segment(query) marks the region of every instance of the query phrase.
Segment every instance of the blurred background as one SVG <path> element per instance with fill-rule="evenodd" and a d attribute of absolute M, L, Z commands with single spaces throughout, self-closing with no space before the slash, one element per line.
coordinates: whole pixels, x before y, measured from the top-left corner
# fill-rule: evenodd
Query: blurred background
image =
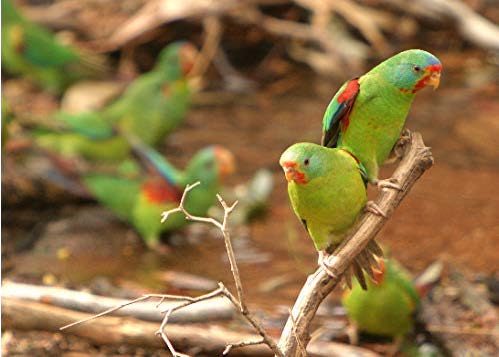
<path fill-rule="evenodd" d="M 201 283 L 222 281 L 233 289 L 232 279 L 220 233 L 207 225 L 176 223 L 166 228 L 158 225 L 160 212 L 175 207 L 185 184 L 198 180 L 214 183 L 202 193 L 203 205 L 192 208 L 199 214 L 222 216 L 213 195 L 219 191 L 229 203 L 238 198 L 241 203 L 231 222 L 236 253 L 250 306 L 265 318 L 266 326 L 278 334 L 306 277 L 316 269 L 316 251 L 289 206 L 285 180 L 277 161 L 290 144 L 301 141 L 320 142 L 322 116 L 329 102 L 344 81 L 360 75 L 390 56 L 408 48 L 420 48 L 435 54 L 443 64 L 442 79 L 438 91 L 424 90 L 416 96 L 405 127 L 420 132 L 435 156 L 435 165 L 421 178 L 376 238 L 415 276 L 435 261 L 443 262 L 444 274 L 457 268 L 488 300 L 497 302 L 499 182 L 499 103 L 498 99 L 499 59 L 499 8 L 495 0 L 342 0 L 335 1 L 291 0 L 203 1 L 134 0 L 112 1 L 102 0 L 2 1 L 2 274 L 4 280 L 89 291 L 101 295 L 132 298 L 148 292 L 198 295 L 206 286 Z M 21 332 L 13 328 L 2 332 L 4 354 L 55 355 L 76 351 L 94 354 L 162 355 L 161 350 L 95 346 L 57 333 Z M 340 288 L 328 300 L 319 322 L 329 321 L 338 311 Z M 485 334 L 477 344 L 484 343 L 493 356 L 498 334 Z M 377 340 L 367 342 L 368 348 L 384 354 Z M 196 155 L 205 148 L 203 159 L 208 163 L 196 165 Z M 380 177 L 389 177 L 395 166 L 386 165 Z M 476 325 L 477 321 L 468 316 L 459 323 Z M 133 141 L 136 135 L 145 145 Z"/>

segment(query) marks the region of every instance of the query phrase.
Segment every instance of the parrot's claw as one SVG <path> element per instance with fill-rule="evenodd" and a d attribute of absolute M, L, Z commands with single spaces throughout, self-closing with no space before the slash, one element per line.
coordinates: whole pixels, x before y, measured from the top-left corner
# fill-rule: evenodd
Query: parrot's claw
<path fill-rule="evenodd" d="M 401 134 L 395 146 L 403 146 L 409 142 L 411 138 L 411 131 L 408 129 L 404 129 Z"/>
<path fill-rule="evenodd" d="M 387 188 L 390 189 L 394 189 L 402 192 L 402 188 L 397 179 L 393 178 L 388 178 L 390 179 L 381 180 L 377 179 L 373 180 L 372 184 L 376 185 L 379 190 Z"/>
<path fill-rule="evenodd" d="M 387 216 L 385 212 L 373 201 L 368 201 L 366 204 L 365 209 L 366 211 L 381 217 L 387 218 Z"/>
<path fill-rule="evenodd" d="M 326 253 L 323 249 L 319 253 L 318 261 L 318 265 L 322 267 L 331 278 L 335 279 L 339 278 L 338 277 L 337 273 L 333 271 L 329 265 L 327 263 L 327 259 L 329 258 L 330 254 Z"/>

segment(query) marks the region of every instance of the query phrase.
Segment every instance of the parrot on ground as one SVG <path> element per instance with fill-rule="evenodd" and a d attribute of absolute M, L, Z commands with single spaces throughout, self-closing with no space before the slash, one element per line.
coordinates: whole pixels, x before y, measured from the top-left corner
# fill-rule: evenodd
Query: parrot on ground
<path fill-rule="evenodd" d="M 58 93 L 65 89 L 68 85 L 82 77 L 101 75 L 107 68 L 105 61 L 101 56 L 84 52 L 78 49 L 63 44 L 50 32 L 44 28 L 26 19 L 16 8 L 11 0 L 2 0 L 2 32 L 1 36 L 2 68 L 12 74 L 26 76 L 46 89 Z"/>
<path fill-rule="evenodd" d="M 160 154 L 153 149 L 143 144 L 138 145 L 134 142 L 134 151 L 139 160 L 146 168 L 147 174 L 142 178 L 133 178 L 100 174 L 86 174 L 82 179 L 84 185 L 99 202 L 108 208 L 120 218 L 132 224 L 148 246 L 152 248 L 158 245 L 161 232 L 178 230 L 188 223 L 182 214 L 172 215 L 165 223 L 161 223 L 161 212 L 178 207 L 184 187 L 200 180 L 201 184 L 197 189 L 190 192 L 185 201 L 185 208 L 194 215 L 205 215 L 210 207 L 216 202 L 216 195 L 220 190 L 223 179 L 234 171 L 234 158 L 231 152 L 220 146 L 209 146 L 199 151 L 191 160 L 184 171 L 177 170 Z"/>
<path fill-rule="evenodd" d="M 379 214 L 375 207 L 367 203 L 366 184 L 362 167 L 353 155 L 345 150 L 336 148 L 332 149 L 312 143 L 297 143 L 285 150 L 281 157 L 279 162 L 284 171 L 288 184 L 288 193 L 294 212 L 306 229 L 319 253 L 319 264 L 331 275 L 325 260 L 343 240 L 361 212 L 365 207 L 374 214 Z M 365 289 L 366 285 L 362 268 L 374 279 L 371 267 L 377 266 L 374 256 L 382 256 L 382 250 L 373 239 L 369 244 L 355 259 L 351 267 L 355 276 Z M 345 282 L 351 287 L 351 271 L 347 270 L 345 274 Z"/>
<path fill-rule="evenodd" d="M 379 336 L 392 337 L 400 344 L 404 336 L 413 329 L 415 321 L 415 314 L 420 304 L 420 295 L 409 274 L 399 263 L 392 259 L 386 260 L 380 259 L 378 263 L 379 270 L 375 272 L 375 281 L 367 281 L 368 287 L 367 291 L 363 291 L 358 283 L 355 283 L 351 290 L 346 290 L 342 297 L 342 303 L 352 324 L 360 331 Z"/>
<path fill-rule="evenodd" d="M 37 142 L 42 146 L 56 151 L 66 156 L 82 156 L 90 160 L 98 160 L 117 161 L 126 158 L 130 153 L 130 146 L 125 137 L 127 135 L 135 136 L 148 145 L 156 146 L 182 122 L 189 108 L 191 90 L 187 80 L 186 75 L 192 67 L 197 51 L 189 42 L 176 42 L 165 47 L 161 52 L 154 68 L 150 71 L 142 75 L 132 82 L 121 96 L 102 110 L 85 112 L 73 114 L 62 112 L 57 113 L 56 118 L 66 127 L 61 131 L 48 131 L 42 129 L 35 133 Z"/>
<path fill-rule="evenodd" d="M 378 180 L 378 169 L 389 156 L 401 133 L 412 102 L 417 92 L 428 86 L 438 87 L 442 65 L 438 58 L 428 52 L 417 49 L 411 49 L 400 53 L 384 61 L 362 76 L 345 82 L 333 98 L 327 108 L 323 118 L 323 132 L 321 144 L 330 148 L 336 147 L 345 149 L 357 157 L 365 168 L 369 182 L 381 188 L 385 187 L 389 188 L 400 189 L 399 184 L 392 179 Z"/>

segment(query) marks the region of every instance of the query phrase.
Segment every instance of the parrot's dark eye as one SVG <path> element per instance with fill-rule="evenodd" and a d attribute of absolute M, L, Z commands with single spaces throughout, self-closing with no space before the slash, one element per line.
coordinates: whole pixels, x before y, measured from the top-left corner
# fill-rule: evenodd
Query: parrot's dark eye
<path fill-rule="evenodd" d="M 307 166 L 308 166 L 308 165 L 310 161 L 308 158 L 304 160 L 304 165 Z"/>
<path fill-rule="evenodd" d="M 421 67 L 417 65 L 413 66 L 413 71 L 417 73 L 419 73 L 421 71 Z"/>

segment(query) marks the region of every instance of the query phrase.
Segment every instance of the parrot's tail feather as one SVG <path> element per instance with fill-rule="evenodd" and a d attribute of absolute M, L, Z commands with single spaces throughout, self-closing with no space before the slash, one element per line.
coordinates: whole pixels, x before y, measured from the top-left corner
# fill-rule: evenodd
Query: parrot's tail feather
<path fill-rule="evenodd" d="M 383 257 L 383 252 L 380 246 L 373 240 L 371 240 L 364 250 L 360 252 L 357 256 L 349 269 L 345 272 L 344 279 L 349 288 L 352 284 L 350 280 L 352 279 L 352 275 L 354 274 L 363 290 L 367 290 L 366 278 L 364 272 L 372 281 L 376 281 L 376 278 L 373 269 L 379 269 L 379 265 L 376 257 Z"/>
<path fill-rule="evenodd" d="M 352 268 L 350 267 L 348 267 L 345 271 L 343 275 L 343 278 L 344 282 L 351 291 L 352 287 Z"/>
<path fill-rule="evenodd" d="M 376 259 L 374 254 L 373 254 L 367 250 L 365 250 L 362 252 L 364 259 L 368 260 L 367 261 L 367 265 L 371 266 L 372 267 L 377 267 L 379 268 L 378 260 Z"/>
<path fill-rule="evenodd" d="M 357 258 L 352 264 L 352 266 L 353 272 L 357 279 L 359 283 L 363 290 L 367 290 L 367 284 L 364 276 L 363 269 L 360 264 Z"/>
<path fill-rule="evenodd" d="M 383 257 L 383 252 L 381 248 L 375 240 L 373 238 L 368 244 L 366 248 L 366 250 L 372 254 L 377 256 L 379 257 Z"/>
<path fill-rule="evenodd" d="M 369 253 L 364 250 L 357 256 L 356 261 L 359 266 L 363 268 L 371 280 L 375 280 L 375 277 L 373 272 L 371 268 L 373 264 L 372 263 L 373 259 L 375 261 L 373 257 Z"/>
<path fill-rule="evenodd" d="M 352 286 L 352 279 L 354 275 L 356 277 L 362 289 L 367 290 L 366 278 L 364 272 L 372 281 L 376 281 L 376 278 L 372 268 L 380 270 L 377 257 L 383 257 L 383 252 L 381 248 L 375 240 L 371 240 L 367 245 L 365 249 L 360 252 L 353 262 L 350 267 L 346 269 L 343 275 L 344 282 L 351 290 Z M 330 245 L 327 249 L 328 254 L 334 254 L 334 251 L 339 245 Z"/>

